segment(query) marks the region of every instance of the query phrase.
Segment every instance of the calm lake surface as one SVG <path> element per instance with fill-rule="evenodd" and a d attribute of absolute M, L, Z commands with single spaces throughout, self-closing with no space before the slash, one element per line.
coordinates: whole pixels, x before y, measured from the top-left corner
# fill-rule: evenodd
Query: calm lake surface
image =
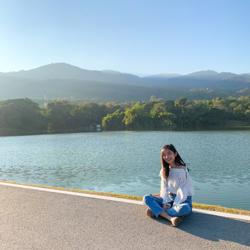
<path fill-rule="evenodd" d="M 160 179 L 159 175 L 160 165 L 160 148 L 165 144 L 174 144 L 185 162 L 188 163 L 193 182 L 195 194 L 192 201 L 209 204 L 215 204 L 235 208 L 250 209 L 250 131 L 210 131 L 188 132 L 126 132 L 79 133 L 67 134 L 24 136 L 0 137 L 0 180 L 13 180 L 19 183 L 31 183 L 70 188 L 75 188 L 135 195 L 142 195 L 150 193 L 158 193 L 160 188 Z"/>

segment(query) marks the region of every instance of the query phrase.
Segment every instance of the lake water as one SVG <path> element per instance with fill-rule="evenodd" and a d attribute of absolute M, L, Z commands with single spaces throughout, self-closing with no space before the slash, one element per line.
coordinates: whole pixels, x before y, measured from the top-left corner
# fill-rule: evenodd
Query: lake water
<path fill-rule="evenodd" d="M 165 144 L 174 144 L 185 162 L 189 164 L 195 193 L 193 197 L 194 202 L 213 204 L 236 208 L 250 209 L 250 131 L 208 131 L 186 132 L 126 132 L 119 132 L 84 133 L 26 136 L 0 137 L 0 180 L 13 180 L 19 183 L 31 183 L 70 188 L 75 188 L 135 195 L 141 195 L 159 192 L 160 184 L 159 172 L 160 168 L 160 148 Z"/>

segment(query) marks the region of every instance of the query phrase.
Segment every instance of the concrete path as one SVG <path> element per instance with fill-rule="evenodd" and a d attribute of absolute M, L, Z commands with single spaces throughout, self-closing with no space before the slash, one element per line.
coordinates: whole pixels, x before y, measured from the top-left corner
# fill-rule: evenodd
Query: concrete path
<path fill-rule="evenodd" d="M 162 219 L 153 220 L 145 216 L 145 207 L 137 204 L 131 204 L 123 202 L 85 197 L 61 193 L 50 192 L 3 185 L 0 184 L 0 249 L 6 250 L 19 249 L 23 250 L 34 249 L 59 250 L 68 249 L 105 249 L 109 250 L 114 249 L 186 249 L 250 249 L 250 221 L 238 219 L 226 218 L 209 214 L 195 212 L 190 216 L 177 228 L 172 227 L 166 220 Z"/>

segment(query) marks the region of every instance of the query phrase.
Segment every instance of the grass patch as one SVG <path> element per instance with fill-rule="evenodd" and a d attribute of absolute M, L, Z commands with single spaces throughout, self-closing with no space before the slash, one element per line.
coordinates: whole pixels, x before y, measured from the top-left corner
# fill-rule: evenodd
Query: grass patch
<path fill-rule="evenodd" d="M 133 200 L 142 201 L 142 196 L 129 195 L 125 194 L 120 194 L 109 192 L 99 192 L 95 191 L 69 188 L 60 187 L 56 186 L 48 186 L 43 184 L 39 184 L 19 183 L 12 181 L 0 180 L 2 182 L 22 185 L 26 185 L 36 187 L 45 188 L 54 190 L 58 190 L 74 192 L 78 193 L 93 194 L 97 195 L 114 197 Z M 250 210 L 246 210 L 233 208 L 229 208 L 217 205 L 212 205 L 199 203 L 193 202 L 193 208 L 201 209 L 219 212 L 229 213 L 233 214 L 246 215 L 250 216 Z"/>

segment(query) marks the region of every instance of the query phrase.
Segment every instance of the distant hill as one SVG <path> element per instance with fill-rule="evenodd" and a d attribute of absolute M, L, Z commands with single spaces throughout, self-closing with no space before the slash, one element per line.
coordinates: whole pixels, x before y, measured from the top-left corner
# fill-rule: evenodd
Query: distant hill
<path fill-rule="evenodd" d="M 223 72 L 219 73 L 211 70 L 204 71 L 200 71 L 185 75 L 175 74 L 161 74 L 144 77 L 140 77 L 136 75 L 109 70 L 97 71 L 99 70 L 88 70 L 64 63 L 55 63 L 28 70 L 24 70 L 16 72 L 0 73 L 0 99 L 22 98 L 25 97 L 36 99 L 48 98 L 46 99 L 59 98 L 84 99 L 99 101 L 103 101 L 114 100 L 119 101 L 142 100 L 147 100 L 152 96 L 169 99 L 175 99 L 179 97 L 187 97 L 191 99 L 196 99 L 211 98 L 219 96 L 224 97 L 230 95 L 234 96 L 245 95 L 249 95 L 250 89 L 250 74 L 236 74 L 228 72 Z"/>
<path fill-rule="evenodd" d="M 69 79 L 89 81 L 107 82 L 126 83 L 131 83 L 129 82 L 135 83 L 139 81 L 140 79 L 138 76 L 130 74 L 122 73 L 116 71 L 106 70 L 102 71 L 92 70 L 86 70 L 69 64 L 63 63 L 53 63 L 48 65 L 43 66 L 33 69 L 25 71 L 24 70 L 16 72 L 3 73 L 5 76 L 19 78 L 23 78 L 35 80 L 61 79 Z"/>

